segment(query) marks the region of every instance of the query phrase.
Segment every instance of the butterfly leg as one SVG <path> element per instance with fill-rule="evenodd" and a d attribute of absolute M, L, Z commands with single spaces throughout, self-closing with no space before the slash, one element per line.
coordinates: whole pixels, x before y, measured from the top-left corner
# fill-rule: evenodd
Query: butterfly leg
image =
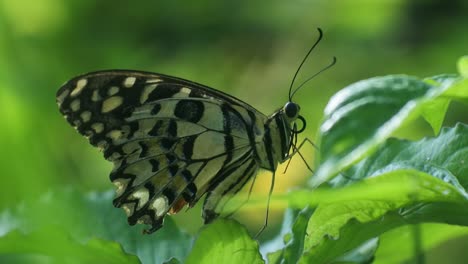
<path fill-rule="evenodd" d="M 275 177 L 275 172 L 273 172 L 272 175 L 272 179 L 270 187 L 268 196 L 266 212 L 265 216 L 265 220 L 263 225 L 260 229 L 255 236 L 255 238 L 258 238 L 261 233 L 265 230 L 268 225 L 269 212 L 271 197 L 274 189 Z"/>
<path fill-rule="evenodd" d="M 295 144 L 292 145 L 293 151 L 288 155 L 287 159 L 289 159 L 289 160 L 284 172 L 285 173 L 287 169 L 288 168 L 292 158 L 295 154 L 298 154 L 304 162 L 305 165 L 307 166 L 308 170 L 314 173 L 314 171 L 309 165 L 303 156 L 300 152 L 300 150 L 304 145 L 306 143 L 310 143 L 314 148 L 318 150 L 318 148 L 310 139 L 306 138 L 304 138 L 297 148 Z"/>

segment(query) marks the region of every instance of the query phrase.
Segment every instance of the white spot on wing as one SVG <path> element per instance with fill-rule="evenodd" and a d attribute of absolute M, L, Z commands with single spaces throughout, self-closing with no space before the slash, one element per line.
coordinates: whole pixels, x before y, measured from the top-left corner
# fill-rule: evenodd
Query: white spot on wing
<path fill-rule="evenodd" d="M 67 97 L 70 92 L 68 89 L 66 90 L 64 90 L 61 94 L 57 96 L 57 102 L 59 106 L 63 103 L 64 99 Z"/>
<path fill-rule="evenodd" d="M 185 98 L 189 97 L 190 91 L 191 93 L 191 89 L 187 87 L 182 87 L 179 91 L 179 92 L 171 96 L 174 98 Z"/>
<path fill-rule="evenodd" d="M 162 79 L 156 78 L 152 78 L 154 79 L 149 79 L 145 82 L 148 83 L 157 83 L 162 82 Z"/>
<path fill-rule="evenodd" d="M 97 147 L 101 150 L 105 149 L 108 145 L 108 143 L 106 141 L 102 140 L 103 141 L 99 141 L 97 144 Z"/>
<path fill-rule="evenodd" d="M 82 79 L 78 80 L 75 87 L 71 93 L 71 97 L 74 97 L 80 94 L 83 89 L 86 85 L 87 83 L 87 79 L 83 78 L 85 79 Z"/>
<path fill-rule="evenodd" d="M 121 105 L 123 101 L 123 98 L 119 96 L 114 96 L 107 99 L 102 103 L 102 107 L 101 111 L 104 113 L 110 112 Z"/>
<path fill-rule="evenodd" d="M 91 125 L 91 128 L 97 133 L 101 133 L 104 129 L 104 125 L 101 123 L 95 123 Z"/>
<path fill-rule="evenodd" d="M 81 120 L 77 119 L 73 121 L 73 125 L 74 123 L 75 128 L 81 126 L 82 123 Z"/>
<path fill-rule="evenodd" d="M 123 194 L 128 185 L 129 179 L 117 179 L 112 182 L 117 188 L 116 191 L 116 197 L 118 197 Z"/>
<path fill-rule="evenodd" d="M 132 194 L 133 197 L 138 199 L 139 201 L 137 206 L 137 210 L 140 209 L 148 202 L 149 198 L 149 194 L 148 190 L 144 187 L 143 187 L 139 189 Z"/>
<path fill-rule="evenodd" d="M 121 138 L 122 134 L 122 131 L 118 130 L 113 130 L 109 132 L 105 135 L 115 141 Z"/>
<path fill-rule="evenodd" d="M 99 92 L 98 90 L 94 90 L 92 95 L 91 100 L 94 102 L 100 101 L 102 99 L 100 95 L 99 96 Z"/>
<path fill-rule="evenodd" d="M 82 112 L 80 116 L 82 120 L 82 121 L 86 123 L 87 122 L 91 119 L 91 112 L 89 111 L 86 111 Z"/>
<path fill-rule="evenodd" d="M 124 87 L 129 88 L 133 87 L 134 83 L 135 85 L 136 78 L 134 77 L 128 77 L 124 80 L 123 85 Z"/>
<path fill-rule="evenodd" d="M 108 91 L 108 95 L 111 96 L 117 94 L 119 91 L 119 87 L 115 86 L 113 86 L 109 88 Z"/>
<path fill-rule="evenodd" d="M 190 94 L 191 90 L 190 88 L 184 87 L 180 90 L 180 92 L 188 94 Z"/>
<path fill-rule="evenodd" d="M 125 212 L 127 216 L 131 216 L 132 215 L 134 211 L 134 207 L 133 204 L 131 204 L 125 203 L 127 204 L 123 204 L 121 207 Z"/>
<path fill-rule="evenodd" d="M 73 112 L 75 112 L 79 110 L 80 108 L 80 100 L 78 99 L 76 99 L 70 103 L 70 107 Z"/>
<path fill-rule="evenodd" d="M 151 207 L 155 212 L 156 216 L 159 217 L 163 216 L 166 211 L 167 211 L 168 207 L 168 202 L 167 197 L 163 196 L 159 196 L 152 202 Z"/>

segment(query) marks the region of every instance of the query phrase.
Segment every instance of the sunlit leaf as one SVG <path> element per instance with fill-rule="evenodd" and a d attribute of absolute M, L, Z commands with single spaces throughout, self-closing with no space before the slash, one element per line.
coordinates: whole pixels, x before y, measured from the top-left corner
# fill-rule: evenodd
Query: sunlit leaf
<path fill-rule="evenodd" d="M 465 80 L 455 81 L 453 76 L 439 77 L 433 81 L 423 81 L 413 77 L 397 75 L 373 78 L 353 84 L 337 93 L 330 101 L 325 111 L 325 119 L 321 127 L 321 142 L 320 146 L 322 162 L 317 172 L 311 180 L 312 185 L 318 185 L 336 175 L 341 171 L 369 155 L 387 138 L 397 129 L 422 114 L 427 116 L 429 112 L 433 112 L 434 116 L 426 119 L 437 132 L 447 108 L 447 98 L 456 97 L 468 98 L 468 90 L 464 90 L 460 87 L 465 87 Z"/>
<path fill-rule="evenodd" d="M 468 235 L 468 227 L 439 224 L 421 224 L 417 227 L 411 225 L 400 227 L 385 233 L 380 238 L 380 244 L 376 254 L 374 263 L 379 264 L 385 264 L 402 263 L 411 260 L 414 256 L 415 250 L 418 245 L 421 247 L 420 251 L 427 251 L 448 240 L 466 236 Z M 420 228 L 419 232 L 415 233 L 415 228 Z M 398 255 L 394 253 L 398 251 Z"/>
<path fill-rule="evenodd" d="M 187 264 L 202 263 L 207 264 L 211 263 L 215 264 L 220 263 L 253 263 L 264 263 L 264 262 L 259 252 L 259 247 L 256 241 L 252 239 L 245 228 L 238 223 L 232 220 L 225 220 L 219 219 L 203 228 L 198 236 L 193 248 L 186 261 Z"/>

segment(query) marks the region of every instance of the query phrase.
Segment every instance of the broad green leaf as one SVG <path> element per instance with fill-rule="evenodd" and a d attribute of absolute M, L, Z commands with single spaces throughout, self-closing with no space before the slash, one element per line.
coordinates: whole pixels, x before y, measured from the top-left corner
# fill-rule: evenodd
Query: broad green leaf
<path fill-rule="evenodd" d="M 252 239 L 245 228 L 241 225 L 233 220 L 227 220 L 219 219 L 208 225 L 203 227 L 195 242 L 194 246 L 185 263 L 189 264 L 200 263 L 207 264 L 212 263 L 216 264 L 221 263 L 232 264 L 243 263 L 264 263 L 264 262 L 259 252 L 259 247 L 256 241 Z"/>
<path fill-rule="evenodd" d="M 370 201 L 362 200 L 343 203 L 319 206 L 316 212 L 311 219 L 307 232 L 310 239 L 306 239 L 305 253 L 301 263 L 325 263 L 333 260 L 337 258 L 372 238 L 376 237 L 394 228 L 405 225 L 427 222 L 435 222 L 453 224 L 461 224 L 468 225 L 468 203 L 439 203 L 438 208 L 430 207 L 425 210 L 419 210 L 415 208 L 436 204 L 430 204 L 426 203 L 421 200 L 411 201 L 405 202 Z M 444 215 L 440 215 L 443 211 Z M 418 201 L 423 203 L 416 203 Z"/>
<path fill-rule="evenodd" d="M 448 104 L 447 100 L 454 98 L 467 98 L 466 79 L 456 79 L 453 75 L 442 76 L 424 81 L 413 77 L 398 75 L 373 78 L 355 83 L 345 88 L 333 96 L 325 110 L 325 118 L 320 129 L 321 135 L 321 141 L 320 145 L 322 162 L 317 172 L 311 180 L 311 185 L 316 186 L 335 176 L 341 171 L 369 155 L 397 129 L 421 115 L 426 116 L 426 120 L 430 123 L 436 132 L 439 128 Z M 428 117 L 432 111 L 433 116 Z"/>
<path fill-rule="evenodd" d="M 183 259 L 188 253 L 192 239 L 177 228 L 170 217 L 166 217 L 164 228 L 151 235 L 143 235 L 141 226 L 132 227 L 127 224 L 126 217 L 123 211 L 112 206 L 113 192 L 82 194 L 72 190 L 60 190 L 62 191 L 51 192 L 34 202 L 28 202 L 14 209 L 4 211 L 0 218 L 0 227 L 5 233 L 14 229 L 21 230 L 25 235 L 25 242 L 30 238 L 29 233 L 40 232 L 46 240 L 48 236 L 43 227 L 49 227 L 60 235 L 70 237 L 69 244 L 73 245 L 96 239 L 107 241 L 113 241 L 120 244 L 126 252 L 134 254 L 144 263 L 162 263 L 172 257 Z M 49 243 L 42 243 L 37 245 L 47 251 Z M 65 247 L 70 246 L 66 243 L 61 243 Z M 5 238 L 0 237 L 0 241 Z"/>
<path fill-rule="evenodd" d="M 0 255 L 6 255 L 13 256 L 20 260 L 24 256 L 32 255 L 37 256 L 45 256 L 58 263 L 140 263 L 137 257 L 124 252 L 121 246 L 117 243 L 94 238 L 84 243 L 74 240 L 63 230 L 57 229 L 53 226 L 43 227 L 36 231 L 25 234 L 18 230 L 13 231 L 0 238 Z"/>
<path fill-rule="evenodd" d="M 363 160 L 335 179 L 335 185 L 343 185 L 353 183 L 357 180 L 380 174 L 386 171 L 404 168 L 410 168 L 426 172 L 437 177 L 443 177 L 445 172 L 438 173 L 445 169 L 450 177 L 442 180 L 449 181 L 455 185 L 460 185 L 459 189 L 468 189 L 468 126 L 464 124 L 458 124 L 453 128 L 444 128 L 437 137 L 427 138 L 415 142 L 391 138 L 389 139 L 372 155 Z"/>
<path fill-rule="evenodd" d="M 416 248 L 415 248 L 419 243 L 422 251 L 427 251 L 450 239 L 462 237 L 468 235 L 468 227 L 458 226 L 453 225 L 435 224 L 430 223 L 428 224 L 419 224 L 420 232 L 415 233 L 415 225 L 409 225 L 394 229 L 380 236 L 380 244 L 375 256 L 375 264 L 390 264 L 407 262 L 413 258 Z M 414 241 L 419 238 L 418 242 Z M 398 251 L 398 255 L 394 253 Z"/>
<path fill-rule="evenodd" d="M 410 223 L 433 222 L 468 225 L 468 204 L 464 191 L 451 177 L 450 173 L 443 170 L 437 171 L 438 177 L 414 170 L 402 169 L 379 174 L 353 185 L 334 189 L 303 190 L 288 194 L 288 198 L 294 201 L 294 206 L 301 207 L 310 203 L 316 205 L 319 201 L 323 203 L 315 211 L 308 225 L 304 243 L 305 258 L 302 263 L 321 263 L 334 260 L 349 251 L 361 245 L 365 242 L 393 228 Z M 284 252 L 276 253 L 270 259 L 278 263 L 285 258 Z M 292 252 L 302 251 L 302 247 L 291 247 Z M 364 258 L 369 255 L 360 255 Z M 449 178 L 449 182 L 444 181 Z"/>
<path fill-rule="evenodd" d="M 468 155 L 468 129 L 466 125 L 459 124 L 454 128 L 445 128 L 437 138 L 424 139 L 418 142 L 391 139 L 370 157 L 364 160 L 347 172 L 354 172 L 349 177 L 356 179 L 367 179 L 343 188 L 335 189 L 340 191 L 326 203 L 320 205 L 312 217 L 308 228 L 307 253 L 304 261 L 320 262 L 329 261 L 350 250 L 371 238 L 379 235 L 390 229 L 410 223 L 435 222 L 463 225 L 468 225 L 468 196 L 464 188 L 468 183 L 468 164 L 465 159 Z M 344 201 L 346 190 L 351 190 L 348 201 Z"/>

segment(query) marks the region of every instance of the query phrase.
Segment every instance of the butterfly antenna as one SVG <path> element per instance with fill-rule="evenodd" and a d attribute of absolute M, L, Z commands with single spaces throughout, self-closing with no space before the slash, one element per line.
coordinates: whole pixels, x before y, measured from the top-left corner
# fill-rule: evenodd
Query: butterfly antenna
<path fill-rule="evenodd" d="M 307 79 L 302 83 L 298 86 L 290 96 L 292 98 L 296 92 L 308 82 L 318 75 L 335 65 L 337 60 L 335 56 L 334 56 L 331 63 L 313 75 Z"/>
<path fill-rule="evenodd" d="M 296 72 L 295 73 L 290 86 L 289 93 L 289 101 L 293 100 L 292 99 L 292 95 L 291 92 L 296 78 L 300 70 L 303 65 L 314 48 L 315 48 L 322 38 L 323 34 L 322 30 L 319 28 L 317 28 L 319 35 L 316 41 L 307 53 L 306 55 L 300 64 Z M 296 90 L 297 92 L 297 89 Z"/>

